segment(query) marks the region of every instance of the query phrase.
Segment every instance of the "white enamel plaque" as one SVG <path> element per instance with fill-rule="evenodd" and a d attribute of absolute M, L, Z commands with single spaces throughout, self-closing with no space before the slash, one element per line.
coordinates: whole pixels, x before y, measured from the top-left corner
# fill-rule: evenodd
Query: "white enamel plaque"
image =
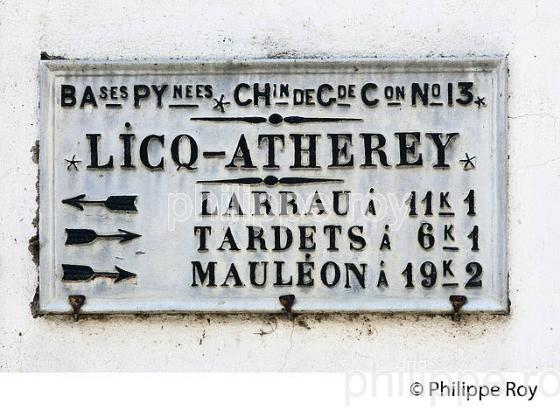
<path fill-rule="evenodd" d="M 465 312 L 507 312 L 506 209 L 505 60 L 497 59 L 416 61 L 338 61 L 164 62 L 152 63 L 45 61 L 41 63 L 40 252 L 40 310 L 45 313 L 72 312 L 69 296 L 82 295 L 84 313 L 140 312 L 264 312 L 291 311 L 453 312 L 453 306 Z"/>

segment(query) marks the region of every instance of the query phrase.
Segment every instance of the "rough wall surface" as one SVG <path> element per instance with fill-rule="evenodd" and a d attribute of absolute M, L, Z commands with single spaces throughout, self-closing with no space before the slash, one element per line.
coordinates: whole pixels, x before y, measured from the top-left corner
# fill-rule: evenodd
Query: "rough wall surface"
<path fill-rule="evenodd" d="M 80 370 L 295 371 L 329 371 L 418 368 L 430 370 L 546 369 L 560 367 L 559 281 L 556 248 L 560 225 L 555 208 L 560 198 L 560 144 L 557 106 L 560 90 L 557 72 L 560 61 L 559 28 L 560 8 L 555 1 L 349 1 L 183 1 L 110 1 L 82 2 L 62 1 L 0 2 L 0 227 L 0 369 L 16 371 Z M 27 245 L 35 230 L 37 166 L 30 151 L 39 136 L 38 111 L 38 66 L 41 51 L 69 58 L 108 59 L 175 59 L 261 57 L 414 57 L 507 55 L 510 72 L 508 83 L 509 223 L 508 227 L 511 315 L 468 317 L 456 323 L 442 316 L 390 315 L 302 315 L 292 323 L 281 316 L 238 315 L 234 316 L 206 315 L 88 318 L 75 323 L 68 317 L 32 318 L 29 306 L 37 284 L 37 269 Z"/>

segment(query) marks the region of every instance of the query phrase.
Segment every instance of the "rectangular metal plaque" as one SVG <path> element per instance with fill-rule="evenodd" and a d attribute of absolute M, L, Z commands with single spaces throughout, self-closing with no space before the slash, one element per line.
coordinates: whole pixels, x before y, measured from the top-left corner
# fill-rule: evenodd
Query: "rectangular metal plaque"
<path fill-rule="evenodd" d="M 505 61 L 501 59 L 417 61 L 335 61 L 169 62 L 147 63 L 48 61 L 41 62 L 40 257 L 40 308 L 41 312 L 70 312 L 69 295 L 85 296 L 82 313 L 228 311 L 275 312 L 283 308 L 298 311 L 452 312 L 453 306 L 466 312 L 508 312 L 505 223 L 506 219 Z"/>

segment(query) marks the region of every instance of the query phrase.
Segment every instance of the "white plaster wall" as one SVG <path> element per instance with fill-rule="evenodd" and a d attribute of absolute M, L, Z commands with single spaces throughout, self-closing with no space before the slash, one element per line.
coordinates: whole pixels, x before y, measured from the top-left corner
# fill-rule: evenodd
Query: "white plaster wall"
<path fill-rule="evenodd" d="M 398 369 L 415 366 L 431 370 L 560 369 L 560 273 L 557 252 L 560 223 L 556 209 L 560 199 L 560 140 L 559 129 L 560 5 L 555 1 L 331 1 L 132 1 L 4 1 L 0 2 L 0 368 L 4 370 L 223 370 L 296 370 Z M 370 315 L 303 316 L 294 324 L 280 317 L 200 315 L 196 316 L 114 317 L 103 319 L 85 319 L 75 323 L 67 317 L 32 318 L 29 307 L 37 283 L 37 269 L 28 250 L 28 240 L 34 233 L 36 166 L 29 151 L 38 137 L 38 64 L 41 51 L 72 58 L 118 59 L 304 56 L 362 56 L 405 57 L 481 55 L 509 55 L 509 250 L 511 315 L 507 317 L 470 317 L 456 323 L 445 317 Z M 261 329 L 268 331 L 273 326 L 277 330 L 266 336 L 257 335 Z"/>

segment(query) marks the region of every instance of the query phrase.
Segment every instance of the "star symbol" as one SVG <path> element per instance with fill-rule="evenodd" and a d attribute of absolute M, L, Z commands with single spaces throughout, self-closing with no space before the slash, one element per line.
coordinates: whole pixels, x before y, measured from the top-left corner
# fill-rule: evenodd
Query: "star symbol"
<path fill-rule="evenodd" d="M 65 159 L 65 160 L 68 164 L 67 166 L 67 170 L 70 170 L 72 166 L 73 167 L 77 172 L 78 170 L 77 164 L 83 162 L 80 160 L 76 160 L 75 157 L 75 153 L 69 161 L 69 159 Z"/>
<path fill-rule="evenodd" d="M 484 106 L 486 106 L 485 99 L 485 97 L 480 98 L 482 97 L 477 96 L 477 97 L 474 102 L 478 107 L 479 109 Z"/>
<path fill-rule="evenodd" d="M 474 164 L 473 160 L 477 158 L 475 157 L 477 156 L 469 157 L 468 153 L 465 153 L 465 159 L 462 159 L 458 162 L 464 163 L 464 170 L 467 171 L 475 168 L 475 164 Z"/>
<path fill-rule="evenodd" d="M 229 105 L 230 103 L 231 102 L 224 101 L 224 94 L 222 94 L 219 100 L 215 98 L 214 99 L 214 100 L 216 103 L 213 108 L 215 109 L 219 109 L 223 114 L 225 111 L 225 105 Z"/>

